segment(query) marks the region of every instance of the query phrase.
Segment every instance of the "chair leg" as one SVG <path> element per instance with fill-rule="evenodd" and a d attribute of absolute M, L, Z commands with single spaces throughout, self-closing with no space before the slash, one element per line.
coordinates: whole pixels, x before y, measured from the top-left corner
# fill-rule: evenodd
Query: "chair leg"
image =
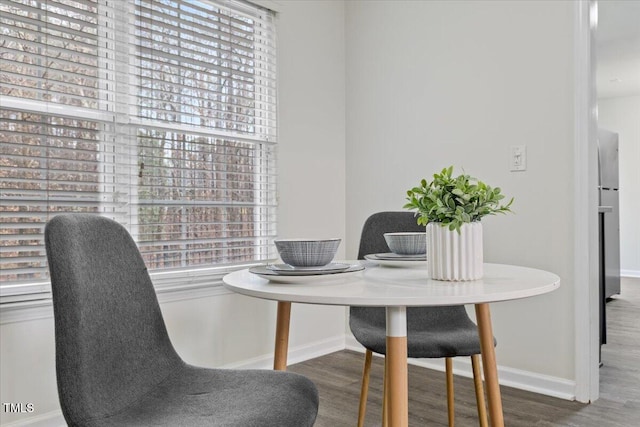
<path fill-rule="evenodd" d="M 388 389 L 388 381 L 387 377 L 388 373 L 387 358 L 385 354 L 384 359 L 384 363 L 383 386 L 383 393 L 382 416 L 382 427 L 389 427 L 389 401 L 387 389 Z"/>
<path fill-rule="evenodd" d="M 471 356 L 472 367 L 473 373 L 476 397 L 479 420 L 480 427 L 488 427 L 487 411 L 486 408 L 482 378 L 480 364 L 481 363 L 479 354 Z"/>
<path fill-rule="evenodd" d="M 365 359 L 363 371 L 362 380 L 360 399 L 359 407 L 358 420 L 358 427 L 363 427 L 365 418 L 366 411 L 366 407 L 368 395 L 368 388 L 369 384 L 370 374 L 372 359 L 372 351 L 367 349 L 365 355 Z"/>
<path fill-rule="evenodd" d="M 449 427 L 454 427 L 454 390 L 453 375 L 452 358 L 448 357 L 445 360 L 446 382 L 447 397 L 448 419 Z"/>

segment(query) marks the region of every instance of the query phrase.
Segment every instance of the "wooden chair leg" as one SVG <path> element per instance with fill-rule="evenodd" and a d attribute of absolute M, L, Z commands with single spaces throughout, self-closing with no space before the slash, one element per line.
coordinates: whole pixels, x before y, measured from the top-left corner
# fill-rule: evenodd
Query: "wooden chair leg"
<path fill-rule="evenodd" d="M 449 427 L 454 427 L 454 394 L 453 371 L 453 362 L 452 358 L 448 357 L 445 360 L 446 382 L 447 399 L 448 417 L 448 422 Z"/>
<path fill-rule="evenodd" d="M 479 354 L 471 356 L 472 367 L 473 373 L 476 397 L 479 421 L 480 427 L 488 427 L 487 411 L 486 408 L 482 378 L 480 364 L 481 363 Z"/>
<path fill-rule="evenodd" d="M 369 384 L 370 374 L 372 359 L 372 351 L 367 349 L 365 355 L 365 360 L 363 370 L 361 390 L 359 407 L 358 420 L 358 427 L 363 427 L 365 418 Z"/>
<path fill-rule="evenodd" d="M 382 427 L 389 427 L 389 401 L 387 389 L 388 389 L 388 381 L 387 377 L 388 373 L 387 358 L 385 354 L 384 359 L 384 363 L 383 386 L 383 393 L 382 416 Z"/>

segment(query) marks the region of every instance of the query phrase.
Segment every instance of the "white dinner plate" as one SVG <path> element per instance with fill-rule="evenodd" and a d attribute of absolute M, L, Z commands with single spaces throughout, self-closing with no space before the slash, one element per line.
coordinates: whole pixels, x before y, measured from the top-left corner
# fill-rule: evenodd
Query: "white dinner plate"
<path fill-rule="evenodd" d="M 411 267 L 426 268 L 427 266 L 426 258 L 420 259 L 381 259 L 375 256 L 375 254 L 371 254 L 369 255 L 365 255 L 365 259 L 376 263 L 383 266 L 398 267 Z"/>
<path fill-rule="evenodd" d="M 338 263 L 331 263 L 323 266 L 309 267 L 295 267 L 288 264 L 270 264 L 266 266 L 266 268 L 280 274 L 293 275 L 307 275 L 315 273 L 319 273 L 324 274 L 342 271 L 346 270 L 352 266 L 350 264 Z"/>
<path fill-rule="evenodd" d="M 422 261 L 426 260 L 426 254 L 414 255 L 402 255 L 390 252 L 391 253 L 384 253 L 370 254 L 377 259 L 400 260 L 404 261 L 405 260 L 415 260 Z"/>
<path fill-rule="evenodd" d="M 316 281 L 320 281 L 336 279 L 340 279 L 347 275 L 353 274 L 364 270 L 365 266 L 356 264 L 357 265 L 351 265 L 345 270 L 329 272 L 323 272 L 307 273 L 303 275 L 295 275 L 279 274 L 281 273 L 269 269 L 265 266 L 250 267 L 249 272 L 257 275 L 263 278 L 274 282 L 285 283 L 294 283 L 299 284 L 308 283 Z"/>

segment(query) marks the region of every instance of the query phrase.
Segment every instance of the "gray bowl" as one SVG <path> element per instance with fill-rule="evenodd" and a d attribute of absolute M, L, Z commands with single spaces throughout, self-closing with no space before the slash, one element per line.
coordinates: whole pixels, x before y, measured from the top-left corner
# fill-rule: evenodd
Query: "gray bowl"
<path fill-rule="evenodd" d="M 330 239 L 276 239 L 274 242 L 281 258 L 283 262 L 295 267 L 317 267 L 329 264 L 333 259 L 340 243 L 342 239 L 336 238 Z"/>
<path fill-rule="evenodd" d="M 392 252 L 401 255 L 413 255 L 426 254 L 426 231 L 424 232 L 406 232 L 384 233 L 384 237 L 387 244 Z"/>

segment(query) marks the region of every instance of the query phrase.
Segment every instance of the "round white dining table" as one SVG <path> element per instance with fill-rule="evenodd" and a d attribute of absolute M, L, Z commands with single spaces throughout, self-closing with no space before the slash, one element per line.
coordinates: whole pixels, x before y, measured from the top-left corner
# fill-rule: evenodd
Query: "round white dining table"
<path fill-rule="evenodd" d="M 531 297 L 553 291 L 559 287 L 560 279 L 557 275 L 542 270 L 519 266 L 485 263 L 483 278 L 475 281 L 453 282 L 429 279 L 426 267 L 408 268 L 380 266 L 368 261 L 339 261 L 345 263 L 365 265 L 365 270 L 347 274 L 330 274 L 315 277 L 301 276 L 299 280 L 289 277 L 286 283 L 276 282 L 257 275 L 246 269 L 227 274 L 223 279 L 225 287 L 237 293 L 259 298 L 278 301 L 274 369 L 286 370 L 291 302 L 329 305 L 386 307 L 387 351 L 387 382 L 389 389 L 389 422 L 392 427 L 408 427 L 407 333 L 406 307 L 417 306 L 438 306 L 474 304 L 480 340 L 487 395 L 490 422 L 492 426 L 503 426 L 504 422 L 495 355 L 489 303 Z"/>

